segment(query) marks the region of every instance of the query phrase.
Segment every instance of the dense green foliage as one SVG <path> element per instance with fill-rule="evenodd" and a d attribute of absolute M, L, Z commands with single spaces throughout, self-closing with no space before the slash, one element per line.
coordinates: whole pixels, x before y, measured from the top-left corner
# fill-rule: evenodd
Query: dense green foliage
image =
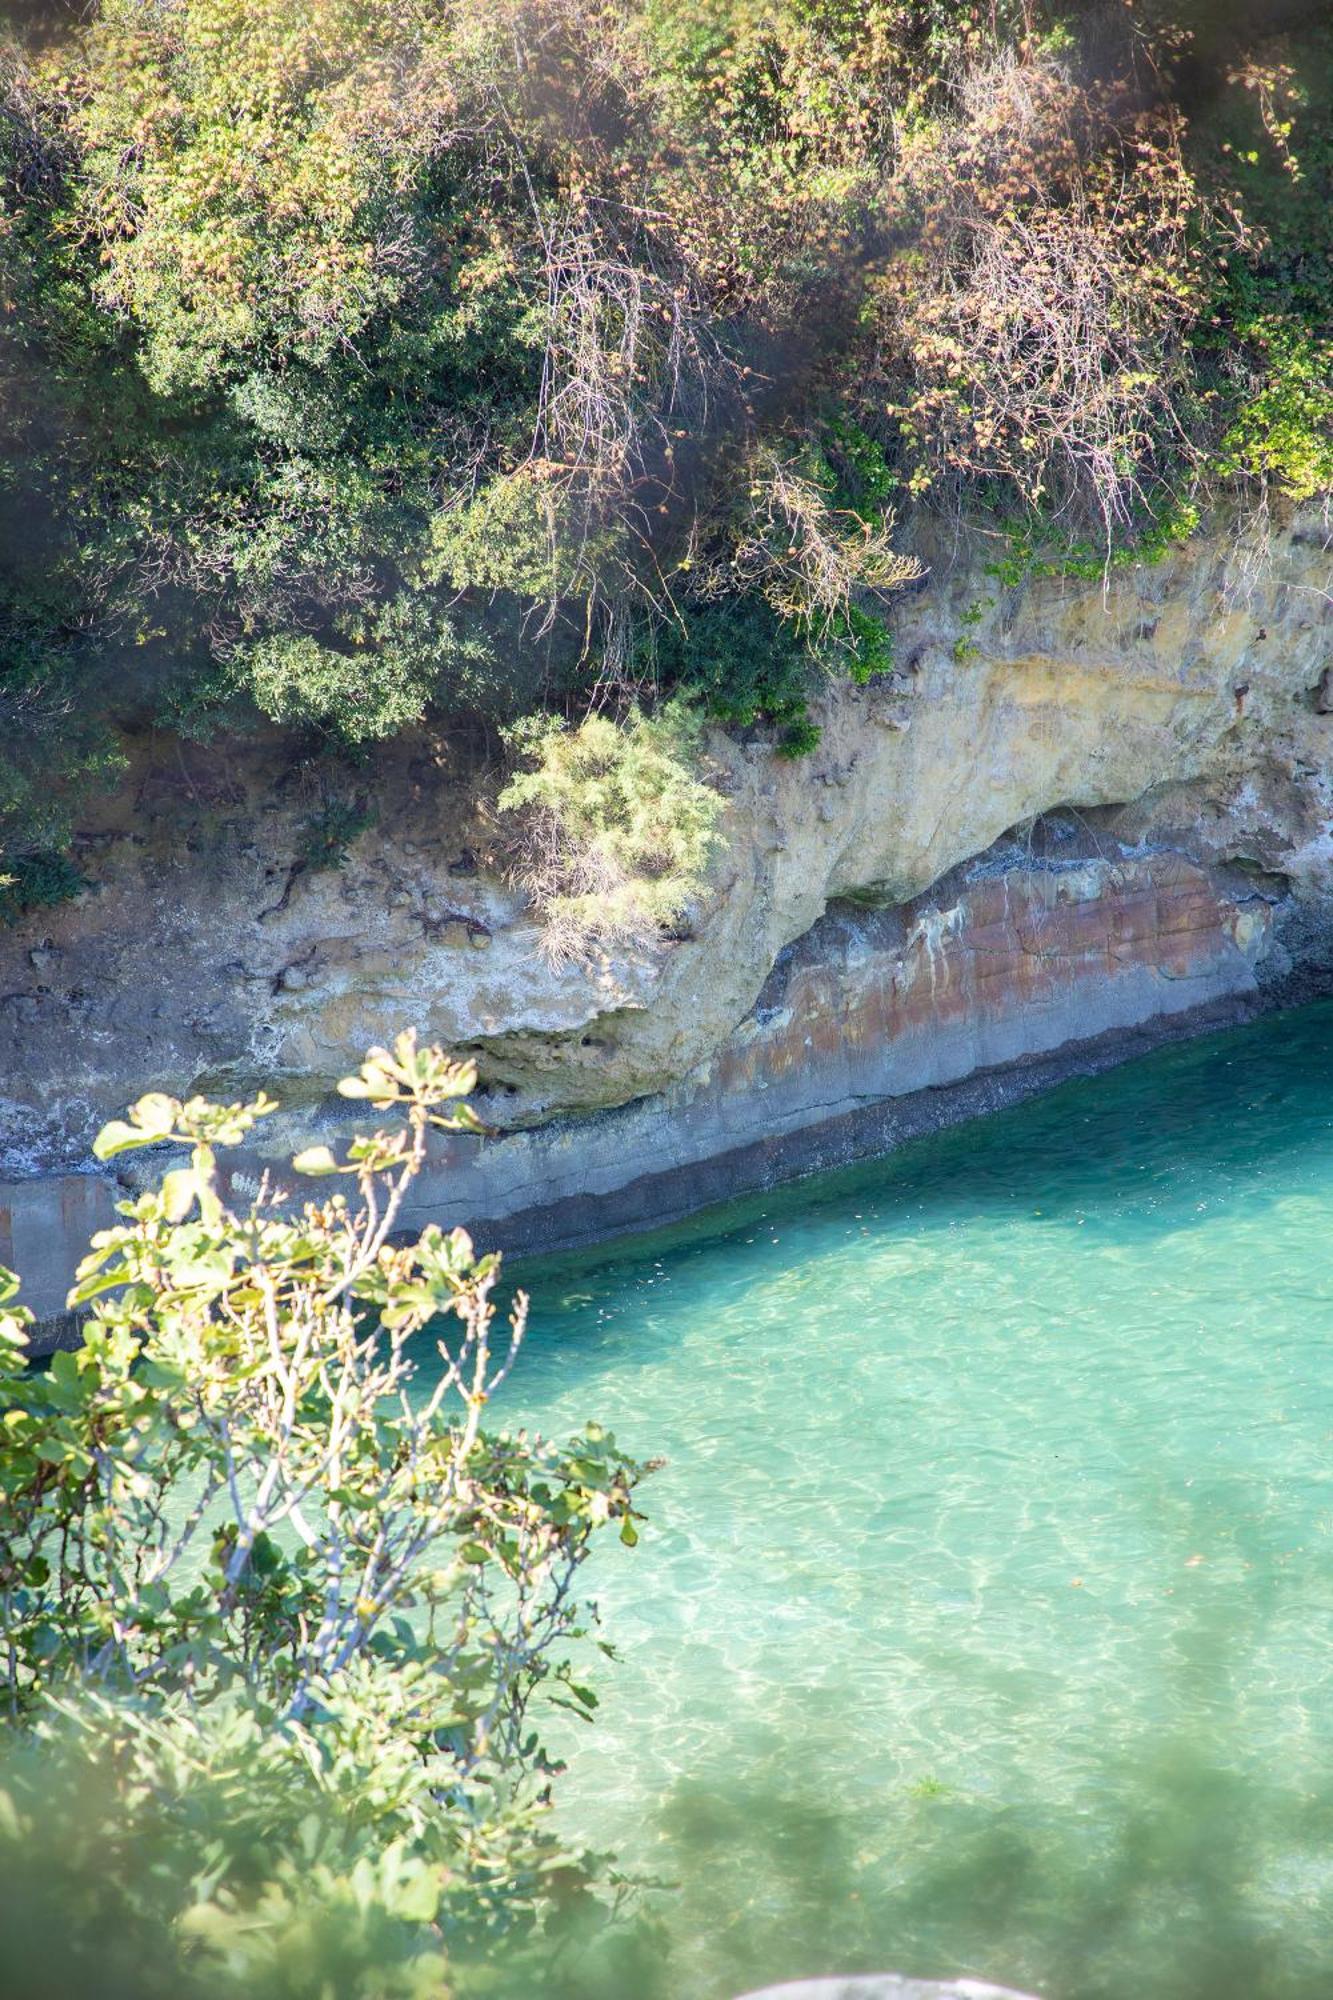
<path fill-rule="evenodd" d="M 500 810 L 520 818 L 516 842 L 519 877 L 546 915 L 545 948 L 556 963 L 579 956 L 588 944 L 644 946 L 682 919 L 699 890 L 714 843 L 721 799 L 696 773 L 699 727 L 678 697 L 649 717 L 634 708 L 622 724 L 593 713 L 572 729 L 557 718 L 535 720 L 512 731 L 513 745 L 525 765 L 499 796 Z"/>
<path fill-rule="evenodd" d="M 1217 182 L 1224 184 L 1233 172 L 1244 234 L 1219 252 L 1213 309 L 1195 340 L 1201 353 L 1226 356 L 1215 380 L 1225 426 L 1215 462 L 1219 471 L 1299 501 L 1327 494 L 1333 487 L 1333 78 L 1333 24 L 1325 20 L 1294 45 L 1278 43 L 1266 57 L 1238 67 L 1236 88 L 1220 101 L 1200 135 Z"/>
<path fill-rule="evenodd" d="M 245 729 L 261 718 L 346 748 L 433 718 L 582 712 L 591 686 L 612 714 L 680 689 L 726 725 L 769 727 L 792 754 L 816 740 L 806 702 L 820 675 L 890 666 L 883 609 L 914 572 L 892 549 L 894 505 L 989 509 L 1052 562 L 1070 545 L 1104 564 L 1179 520 L 1211 483 L 1266 503 L 1315 499 L 1333 484 L 1331 31 L 1313 0 L 1266 8 L 1172 0 L 1084 9 L 1049 0 L 454 0 L 104 0 L 0 59 L 0 412 L 8 437 L 0 480 L 0 833 L 15 854 L 58 846 L 82 786 L 114 778 L 118 730 L 150 720 L 184 730 Z"/>
<path fill-rule="evenodd" d="M 123 1221 L 96 1236 L 70 1300 L 93 1308 L 80 1345 L 41 1371 L 25 1366 L 26 1327 L 6 1273 L 0 1345 L 0 1871 L 11 1884 L 31 1849 L 56 1876 L 32 1888 L 57 1913 L 69 1990 L 234 1994 L 448 1995 L 497 1951 L 544 1939 L 589 1892 L 586 1867 L 544 1824 L 552 1767 L 540 1747 L 540 1704 L 554 1700 L 587 1716 L 596 1702 L 563 1650 L 585 1622 L 575 1587 L 591 1536 L 610 1523 L 632 1544 L 634 1467 L 595 1426 L 564 1447 L 482 1426 L 487 1402 L 517 1356 L 526 1304 L 520 1293 L 504 1339 L 492 1340 L 498 1261 L 435 1226 L 400 1244 L 394 1229 L 432 1130 L 475 1126 L 462 1100 L 474 1075 L 404 1035 L 340 1088 L 401 1121 L 334 1154 L 317 1145 L 293 1162 L 298 1175 L 329 1177 L 335 1193 L 296 1204 L 265 1187 L 245 1211 L 223 1203 L 217 1157 L 274 1107 L 146 1097 L 96 1142 L 103 1159 L 143 1147 L 184 1146 L 187 1160 L 122 1208 Z M 14 1992 L 27 1941 L 7 1911 L 0 1984 Z"/>

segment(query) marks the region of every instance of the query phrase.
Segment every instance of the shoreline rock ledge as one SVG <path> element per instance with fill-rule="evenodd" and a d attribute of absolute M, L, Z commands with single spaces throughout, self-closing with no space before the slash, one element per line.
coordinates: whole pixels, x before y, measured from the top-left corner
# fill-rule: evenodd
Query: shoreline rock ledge
<path fill-rule="evenodd" d="M 811 1979 L 771 1987 L 743 1996 L 741 2000 L 1033 2000 L 1033 1996 L 1023 1995 L 1014 1990 L 967 1978 L 939 1981 L 885 1974 Z"/>

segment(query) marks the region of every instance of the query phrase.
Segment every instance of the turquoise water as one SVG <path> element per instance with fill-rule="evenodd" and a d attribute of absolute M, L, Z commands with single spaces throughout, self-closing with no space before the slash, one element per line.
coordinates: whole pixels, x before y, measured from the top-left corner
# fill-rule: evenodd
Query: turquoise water
<path fill-rule="evenodd" d="M 1323 1005 L 1175 1050 L 914 1146 L 890 1160 L 713 1212 L 692 1225 L 587 1258 L 527 1266 L 535 1321 L 505 1412 L 560 1434 L 595 1414 L 631 1449 L 667 1459 L 642 1492 L 650 1522 L 639 1548 L 599 1554 L 592 1581 L 621 1662 L 600 1667 L 600 1721 L 569 1738 L 561 1810 L 568 1826 L 661 1880 L 652 1965 L 676 2000 L 720 2000 L 749 1986 L 820 1970 L 963 1971 L 1071 2000 L 1326 2000 L 1333 1986 L 1333 1007 Z M 653 1985 L 647 1971 L 625 1971 L 624 2000 Z"/>

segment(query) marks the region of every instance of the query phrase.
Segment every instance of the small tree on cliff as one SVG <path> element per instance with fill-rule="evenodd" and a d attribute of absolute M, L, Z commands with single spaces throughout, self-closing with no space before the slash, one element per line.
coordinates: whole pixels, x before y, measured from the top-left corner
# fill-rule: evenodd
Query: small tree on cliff
<path fill-rule="evenodd" d="M 153 1969 L 135 1991 L 200 1990 L 378 1994 L 454 1991 L 459 1961 L 491 1951 L 499 1932 L 540 1931 L 579 1871 L 540 1820 L 552 1771 L 528 1712 L 538 1689 L 586 1715 L 594 1704 L 562 1650 L 582 1627 L 575 1583 L 594 1531 L 613 1521 L 632 1543 L 635 1468 L 595 1426 L 566 1448 L 482 1428 L 485 1409 L 519 1349 L 527 1302 L 519 1294 L 501 1342 L 493 1337 L 498 1259 L 434 1225 L 402 1246 L 392 1236 L 432 1127 L 468 1128 L 474 1072 L 405 1034 L 339 1087 L 400 1122 L 352 1142 L 342 1159 L 316 1146 L 292 1163 L 332 1191 L 295 1205 L 267 1183 L 246 1213 L 230 1210 L 217 1193 L 216 1149 L 241 1141 L 272 1103 L 224 1106 L 151 1094 L 99 1135 L 98 1155 L 175 1144 L 187 1155 L 92 1243 L 70 1302 L 93 1307 L 81 1347 L 39 1373 L 25 1366 L 26 1320 L 9 1279 L 0 1327 L 0 1686 L 15 1753 L 0 1781 L 0 1842 L 11 1881 L 27 1838 L 56 1815 L 61 1931 L 86 1940 L 111 1992 L 118 1949 Z"/>

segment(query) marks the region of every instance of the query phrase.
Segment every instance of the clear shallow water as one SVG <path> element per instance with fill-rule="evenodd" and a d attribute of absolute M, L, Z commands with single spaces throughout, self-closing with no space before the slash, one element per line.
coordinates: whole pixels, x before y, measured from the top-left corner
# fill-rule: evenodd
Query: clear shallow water
<path fill-rule="evenodd" d="M 561 1434 L 595 1414 L 631 1449 L 668 1460 L 641 1492 L 651 1521 L 637 1550 L 599 1554 L 592 1579 L 621 1663 L 601 1666 L 599 1724 L 567 1738 L 561 1810 L 569 1828 L 673 1884 L 655 1903 L 664 1928 L 639 1970 L 621 1970 L 619 2000 L 664 1987 L 678 2000 L 710 2000 L 815 1970 L 967 1971 L 1065 2000 L 1323 2000 L 1333 1982 L 1333 1010 L 1324 1005 L 1166 1053 L 913 1147 L 890 1160 L 713 1212 L 694 1224 L 595 1256 L 525 1267 L 536 1305 L 528 1347 L 500 1415 Z"/>

